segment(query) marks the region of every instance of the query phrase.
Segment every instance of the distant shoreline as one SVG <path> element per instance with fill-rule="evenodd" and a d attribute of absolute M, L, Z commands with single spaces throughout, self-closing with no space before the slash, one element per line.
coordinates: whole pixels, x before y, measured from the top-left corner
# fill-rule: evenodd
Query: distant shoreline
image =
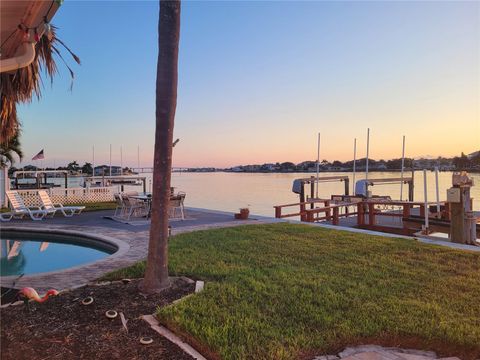
<path fill-rule="evenodd" d="M 197 169 L 187 169 L 174 172 L 203 173 L 223 172 L 228 173 L 272 173 L 276 174 L 293 173 L 306 173 L 315 175 L 317 172 L 307 171 L 259 171 L 235 171 L 222 169 L 212 170 L 202 170 L 202 167 Z M 401 169 L 369 169 L 368 173 L 379 172 L 396 172 L 401 173 Z M 319 173 L 353 173 L 353 169 L 349 170 L 320 170 Z M 454 172 L 465 171 L 468 173 L 480 173 L 480 170 L 476 169 L 464 170 L 443 170 L 439 169 L 439 172 Z M 365 168 L 360 170 L 356 170 L 356 173 L 365 173 Z M 413 169 L 405 169 L 403 173 L 411 173 Z M 423 169 L 419 168 L 414 170 L 414 172 L 423 171 Z M 434 171 L 434 169 L 425 169 L 428 171 Z"/>

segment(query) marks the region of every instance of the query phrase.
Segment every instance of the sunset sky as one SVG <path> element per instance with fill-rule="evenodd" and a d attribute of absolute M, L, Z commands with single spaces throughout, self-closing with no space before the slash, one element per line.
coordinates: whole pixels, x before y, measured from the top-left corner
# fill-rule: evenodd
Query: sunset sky
<path fill-rule="evenodd" d="M 349 161 L 353 156 L 353 139 L 357 137 L 358 157 L 364 157 L 367 127 L 371 129 L 370 156 L 375 159 L 401 157 L 402 134 L 407 136 L 407 156 L 451 156 L 480 149 L 480 3 L 475 1 L 461 2 L 380 2 L 196 2 L 182 3 L 178 102 L 174 136 L 182 139 L 174 150 L 174 166 L 213 166 L 220 167 L 256 163 L 312 160 L 316 158 L 316 133 L 322 133 L 321 159 Z M 18 107 L 23 127 L 22 143 L 27 165 L 38 150 L 45 149 L 45 166 L 63 165 L 72 160 L 82 163 L 92 160 L 92 145 L 96 150 L 96 164 L 108 162 L 110 143 L 114 149 L 113 162 L 119 164 L 122 145 L 125 166 L 136 166 L 139 145 L 142 166 L 152 166 L 155 122 L 155 80 L 156 76 L 158 2 L 70 1 L 66 0 L 52 22 L 59 27 L 59 36 L 82 60 L 81 67 L 71 62 L 75 75 L 73 91 L 68 90 L 70 83 L 67 72 L 59 61 L 61 75 L 54 81 L 53 87 L 45 80 L 43 99 Z"/>

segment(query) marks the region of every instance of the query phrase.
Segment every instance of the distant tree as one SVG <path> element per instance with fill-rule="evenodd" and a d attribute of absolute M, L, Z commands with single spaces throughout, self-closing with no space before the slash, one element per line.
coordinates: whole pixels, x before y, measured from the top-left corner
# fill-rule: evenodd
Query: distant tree
<path fill-rule="evenodd" d="M 10 140 L 2 142 L 0 146 L 0 167 L 4 167 L 9 165 L 13 165 L 15 162 L 15 154 L 19 159 L 21 161 L 23 157 L 23 153 L 21 149 L 20 139 L 19 141 L 20 134 L 17 129 L 17 132 Z"/>
<path fill-rule="evenodd" d="M 74 161 L 72 162 L 71 162 L 67 165 L 66 169 L 70 171 L 78 171 L 80 168 L 79 164 L 75 161 Z"/>
<path fill-rule="evenodd" d="M 475 156 L 470 159 L 470 162 L 471 164 L 476 166 L 480 166 L 480 152 L 478 152 Z"/>
<path fill-rule="evenodd" d="M 294 163 L 290 162 L 283 162 L 285 163 L 281 163 L 280 166 L 281 171 L 289 171 L 294 170 L 296 169 L 296 165 Z"/>
<path fill-rule="evenodd" d="M 343 163 L 337 160 L 333 161 L 332 165 L 336 167 L 342 167 L 343 165 Z"/>
<path fill-rule="evenodd" d="M 453 163 L 456 169 L 459 170 L 464 170 L 468 168 L 470 164 L 470 161 L 466 155 L 462 152 L 460 157 L 456 157 L 453 159 Z"/>
<path fill-rule="evenodd" d="M 93 174 L 93 171 L 92 164 L 88 162 L 87 162 L 82 166 L 81 171 L 82 169 L 82 173 L 87 174 Z"/>

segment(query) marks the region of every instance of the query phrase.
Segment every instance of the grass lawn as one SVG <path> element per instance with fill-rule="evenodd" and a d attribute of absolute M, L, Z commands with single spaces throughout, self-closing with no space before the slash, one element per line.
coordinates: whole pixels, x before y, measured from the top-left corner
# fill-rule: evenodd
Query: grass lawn
<path fill-rule="evenodd" d="M 171 275 L 185 275 L 206 281 L 205 290 L 175 305 L 159 309 L 158 314 L 162 322 L 185 336 L 201 349 L 224 359 L 292 359 L 318 353 L 334 353 L 349 344 L 372 343 L 434 350 L 443 355 L 455 355 L 472 359 L 480 357 L 480 253 L 458 251 L 442 247 L 423 244 L 413 240 L 393 239 L 324 229 L 303 225 L 274 224 L 248 226 L 195 232 L 178 235 L 170 239 L 169 266 Z M 144 262 L 110 274 L 106 278 L 138 277 L 143 276 Z"/>
<path fill-rule="evenodd" d="M 90 211 L 111 210 L 115 209 L 116 207 L 116 202 L 112 201 L 113 202 L 98 202 L 90 203 L 74 204 L 70 204 L 68 205 L 77 206 L 86 206 L 86 207 L 83 211 L 89 212 Z"/>

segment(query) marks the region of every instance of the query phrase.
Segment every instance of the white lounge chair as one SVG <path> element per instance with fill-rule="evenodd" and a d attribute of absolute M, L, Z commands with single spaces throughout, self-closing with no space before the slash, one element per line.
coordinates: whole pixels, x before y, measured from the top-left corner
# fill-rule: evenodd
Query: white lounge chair
<path fill-rule="evenodd" d="M 56 211 L 61 211 L 65 217 L 71 217 L 76 214 L 80 214 L 85 208 L 85 206 L 65 206 L 59 203 L 54 204 L 48 194 L 45 190 L 38 190 L 38 194 L 42 203 L 41 209 L 46 211 L 52 217 L 55 215 Z"/>
<path fill-rule="evenodd" d="M 121 216 L 119 217 L 124 216 L 126 209 L 126 207 L 123 199 L 121 193 L 118 193 L 114 194 L 114 200 L 115 198 L 116 206 L 115 211 L 113 217 Z"/>
<path fill-rule="evenodd" d="M 13 215 L 13 213 L 11 212 L 3 212 L 5 213 L 0 213 L 0 221 L 5 221 L 3 222 L 10 221 L 12 219 Z"/>
<path fill-rule="evenodd" d="M 23 199 L 20 194 L 16 191 L 6 191 L 6 194 L 12 209 L 11 213 L 13 217 L 18 218 L 22 218 L 26 215 L 30 216 L 31 219 L 36 221 L 41 220 L 47 215 L 47 211 L 43 210 L 39 207 L 27 207 L 24 203 Z"/>

